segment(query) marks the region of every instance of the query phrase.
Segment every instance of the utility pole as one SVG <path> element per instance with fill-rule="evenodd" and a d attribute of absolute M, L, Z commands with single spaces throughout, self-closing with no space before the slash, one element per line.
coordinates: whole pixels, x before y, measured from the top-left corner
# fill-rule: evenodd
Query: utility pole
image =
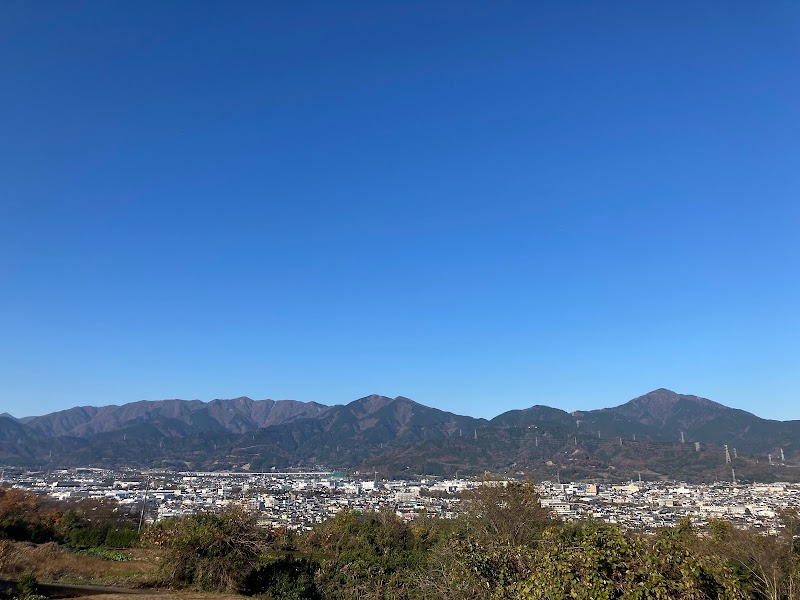
<path fill-rule="evenodd" d="M 141 509 L 139 522 L 138 526 L 137 533 L 140 533 L 143 524 L 145 509 L 146 504 L 149 490 L 149 480 L 148 478 L 146 485 L 145 495 L 144 496 Z"/>
<path fill-rule="evenodd" d="M 726 445 L 724 446 L 725 452 L 725 456 L 726 464 L 730 464 L 731 462 L 731 458 L 730 453 L 728 449 L 728 445 Z"/>

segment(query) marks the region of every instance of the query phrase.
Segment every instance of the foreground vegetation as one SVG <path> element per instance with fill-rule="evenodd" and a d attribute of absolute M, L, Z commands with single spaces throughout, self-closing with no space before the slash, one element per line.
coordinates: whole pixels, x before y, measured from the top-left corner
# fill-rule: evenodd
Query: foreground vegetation
<path fill-rule="evenodd" d="M 616 527 L 595 522 L 561 523 L 547 517 L 531 484 L 518 483 L 507 486 L 487 485 L 463 495 L 463 517 L 453 520 L 419 518 L 407 524 L 392 512 L 360 513 L 345 511 L 303 534 L 258 527 L 255 515 L 237 508 L 164 521 L 146 529 L 139 541 L 131 524 L 111 509 L 101 519 L 96 506 L 89 517 L 86 507 L 60 508 L 44 500 L 12 490 L 0 490 L 0 534 L 8 540 L 0 543 L 0 575 L 20 575 L 8 544 L 20 544 L 62 552 L 114 565 L 120 554 L 150 553 L 153 569 L 136 581 L 178 589 L 221 591 L 281 599 L 475 598 L 479 599 L 586 600 L 621 599 L 740 599 L 800 600 L 800 520 L 795 512 L 782 515 L 785 527 L 777 537 L 738 530 L 721 521 L 699 530 L 686 520 L 677 528 L 649 533 L 623 531 Z M 139 550 L 113 550 L 109 547 L 120 541 Z"/>

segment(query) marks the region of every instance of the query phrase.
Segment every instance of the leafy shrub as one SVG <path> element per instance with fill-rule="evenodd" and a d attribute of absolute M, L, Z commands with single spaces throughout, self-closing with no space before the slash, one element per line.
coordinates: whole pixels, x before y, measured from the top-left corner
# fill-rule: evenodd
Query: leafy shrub
<path fill-rule="evenodd" d="M 38 584 L 37 578 L 31 573 L 24 573 L 19 578 L 17 584 L 17 589 L 21 595 L 26 596 L 35 593 L 37 582 Z"/>
<path fill-rule="evenodd" d="M 428 546 L 420 535 L 392 512 L 378 512 L 358 513 L 345 510 L 316 528 L 299 541 L 299 545 L 320 563 L 315 580 L 326 598 L 382 598 L 389 594 L 393 597 L 406 597 L 394 592 L 414 586 L 413 580 L 426 563 Z"/>
<path fill-rule="evenodd" d="M 479 486 L 461 493 L 462 508 L 472 535 L 481 541 L 492 543 L 506 543 L 513 546 L 522 545 L 535 545 L 541 537 L 543 530 L 553 523 L 548 510 L 541 506 L 540 498 L 533 483 L 529 481 L 511 482 L 494 480 L 487 476 Z"/>
<path fill-rule="evenodd" d="M 627 535 L 615 527 L 591 524 L 585 524 L 560 531 L 550 530 L 545 543 L 531 558 L 535 566 L 529 577 L 512 587 L 511 597 L 539 600 L 555 598 L 572 598 L 576 600 L 618 599 L 623 600 L 636 600 L 650 598 L 669 600 L 705 600 L 713 598 L 731 600 L 746 597 L 728 569 L 708 558 L 691 553 L 681 541 L 679 532 L 665 532 L 653 542 L 640 535 Z"/>
<path fill-rule="evenodd" d="M 25 573 L 20 576 L 17 583 L 17 595 L 15 600 L 47 600 L 47 597 L 37 593 L 37 586 L 38 582 L 36 577 L 31 573 Z"/>
<path fill-rule="evenodd" d="M 321 598 L 314 579 L 317 564 L 313 560 L 306 558 L 297 558 L 288 555 L 277 558 L 263 558 L 258 565 L 248 576 L 244 582 L 244 593 L 251 595 L 259 594 L 267 598 L 278 600 L 316 600 Z"/>
<path fill-rule="evenodd" d="M 135 530 L 126 528 L 112 528 L 112 523 L 106 520 L 88 520 L 82 510 L 70 509 L 63 514 L 59 528 L 60 537 L 63 543 L 70 548 L 77 549 L 97 548 L 103 546 L 118 548 L 127 548 L 138 544 L 139 535 Z"/>
<path fill-rule="evenodd" d="M 142 542 L 162 546 L 166 551 L 162 559 L 161 570 L 166 584 L 180 586 L 191 585 L 201 589 L 234 592 L 241 590 L 247 577 L 258 565 L 260 555 L 266 550 L 271 539 L 271 532 L 259 527 L 253 514 L 237 508 L 228 508 L 219 514 L 206 512 L 161 522 L 149 529 Z"/>
<path fill-rule="evenodd" d="M 105 541 L 108 530 L 104 528 L 82 527 L 71 530 L 64 534 L 63 540 L 64 544 L 71 548 L 78 549 L 83 549 L 101 546 Z"/>
<path fill-rule="evenodd" d="M 101 548 L 94 547 L 78 551 L 78 554 L 96 557 L 105 560 L 120 562 L 130 560 L 130 556 L 125 553 L 105 548 Z"/>
<path fill-rule="evenodd" d="M 112 548 L 131 548 L 136 546 L 139 542 L 139 534 L 134 529 L 109 529 L 105 538 L 105 546 Z"/>

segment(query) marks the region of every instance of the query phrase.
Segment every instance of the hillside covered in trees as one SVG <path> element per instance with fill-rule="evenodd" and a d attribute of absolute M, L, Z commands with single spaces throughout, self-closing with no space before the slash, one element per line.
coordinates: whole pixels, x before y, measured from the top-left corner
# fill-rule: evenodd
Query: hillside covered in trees
<path fill-rule="evenodd" d="M 73 466 L 118 467 L 152 467 L 179 470 L 259 472 L 322 464 L 327 469 L 377 471 L 386 478 L 411 473 L 451 477 L 456 474 L 479 475 L 486 470 L 537 479 L 554 478 L 558 472 L 574 480 L 625 481 L 640 473 L 651 479 L 678 479 L 697 483 L 728 478 L 731 465 L 743 481 L 800 481 L 798 441 L 800 437 L 800 421 L 773 421 L 699 397 L 658 389 L 616 407 L 570 413 L 541 405 L 505 412 L 488 421 L 438 410 L 403 397 L 367 396 L 343 405 L 326 406 L 313 402 L 237 399 L 206 402 L 180 400 L 140 401 L 119 406 L 77 407 L 45 415 L 18 419 L 0 414 L 0 463 L 42 470 Z M 724 445 L 732 449 L 733 465 L 726 464 Z"/>

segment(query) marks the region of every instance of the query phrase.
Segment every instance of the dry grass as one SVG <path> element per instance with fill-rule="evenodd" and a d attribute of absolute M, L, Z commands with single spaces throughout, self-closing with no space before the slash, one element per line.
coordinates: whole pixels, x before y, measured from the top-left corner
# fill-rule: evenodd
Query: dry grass
<path fill-rule="evenodd" d="M 154 588 L 159 584 L 158 569 L 159 551 L 150 549 L 133 549 L 124 552 L 131 556 L 131 560 L 120 562 L 103 560 L 96 557 L 71 553 L 56 543 L 36 544 L 20 542 L 0 541 L 0 578 L 15 579 L 25 573 L 31 573 L 42 582 L 114 586 L 126 588 Z M 168 597 L 180 600 L 242 600 L 243 595 L 173 591 L 151 589 L 134 595 L 126 594 L 105 594 L 85 596 L 86 600 L 163 600 Z"/>
<path fill-rule="evenodd" d="M 94 556 L 77 555 L 67 551 L 56 543 L 36 544 L 22 542 L 0 541 L 0 577 L 15 579 L 24 573 L 31 573 L 40 581 L 47 582 L 80 583 L 134 587 L 146 586 L 156 581 L 157 558 L 151 550 L 136 549 L 127 551 L 132 560 L 119 562 L 103 560 Z"/>

